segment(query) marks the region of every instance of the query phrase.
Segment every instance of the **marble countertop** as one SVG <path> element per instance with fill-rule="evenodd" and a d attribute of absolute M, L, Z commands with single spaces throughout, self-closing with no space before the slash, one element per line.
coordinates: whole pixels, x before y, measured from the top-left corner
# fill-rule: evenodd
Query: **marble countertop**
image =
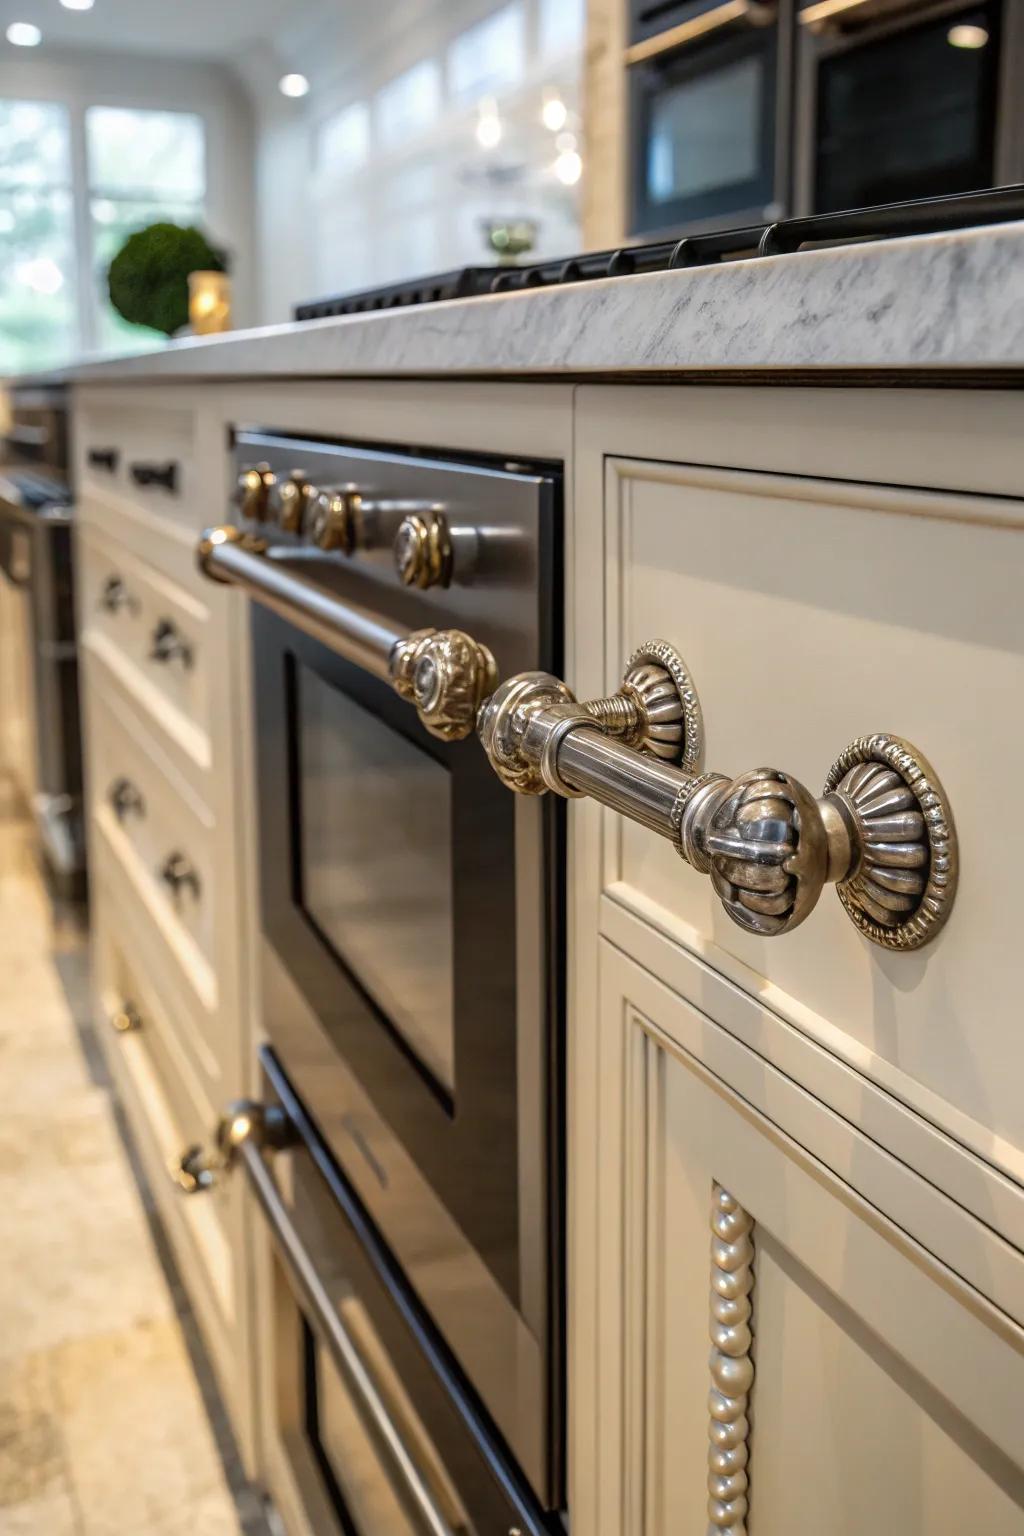
<path fill-rule="evenodd" d="M 222 337 L 184 339 L 152 355 L 86 361 L 47 378 L 99 382 L 370 376 L 409 377 L 611 377 L 720 372 L 915 371 L 1006 371 L 1024 368 L 1024 221 L 935 235 L 913 237 L 454 301 L 428 306 L 234 332 Z"/>

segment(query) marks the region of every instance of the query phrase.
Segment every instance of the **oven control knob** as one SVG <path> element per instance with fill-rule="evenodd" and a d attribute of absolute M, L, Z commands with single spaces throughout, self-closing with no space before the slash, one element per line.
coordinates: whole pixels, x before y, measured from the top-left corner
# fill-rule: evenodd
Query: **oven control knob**
<path fill-rule="evenodd" d="M 447 520 L 441 511 L 428 510 L 407 515 L 399 527 L 394 544 L 395 567 L 403 584 L 424 589 L 439 585 L 447 587 L 451 580 L 453 561 L 451 539 Z"/>
<path fill-rule="evenodd" d="M 263 463 L 243 470 L 238 478 L 235 495 L 235 500 L 244 518 L 262 522 L 266 516 L 269 495 L 276 482 L 276 478 L 268 464 Z"/>
<path fill-rule="evenodd" d="M 338 551 L 351 556 L 362 542 L 362 498 L 354 487 L 346 487 L 318 492 L 313 498 L 311 524 L 312 537 L 317 546 L 324 551 Z"/>
<path fill-rule="evenodd" d="M 286 532 L 298 534 L 304 531 L 310 506 L 315 502 L 318 494 L 317 488 L 309 482 L 302 470 L 293 470 L 289 478 L 271 492 L 270 501 L 271 509 L 281 529 Z"/>

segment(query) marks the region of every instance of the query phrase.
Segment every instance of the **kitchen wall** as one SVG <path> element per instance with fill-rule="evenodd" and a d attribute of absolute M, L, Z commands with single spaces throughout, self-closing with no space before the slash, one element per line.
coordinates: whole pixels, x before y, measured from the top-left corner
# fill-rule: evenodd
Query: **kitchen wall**
<path fill-rule="evenodd" d="M 580 185 L 559 179 L 554 162 L 564 177 L 578 175 L 586 153 L 579 111 L 585 5 L 580 0 L 401 0 L 393 5 L 302 14 L 273 47 L 255 47 L 235 63 L 251 92 L 256 120 L 256 181 L 261 317 L 284 321 L 299 300 L 494 258 L 483 232 L 484 221 L 527 218 L 535 222 L 537 255 L 569 254 L 581 245 Z M 309 78 L 310 94 L 300 101 L 288 101 L 276 88 L 283 65 Z M 544 102 L 557 95 L 566 107 L 566 122 L 554 131 L 540 121 Z"/>

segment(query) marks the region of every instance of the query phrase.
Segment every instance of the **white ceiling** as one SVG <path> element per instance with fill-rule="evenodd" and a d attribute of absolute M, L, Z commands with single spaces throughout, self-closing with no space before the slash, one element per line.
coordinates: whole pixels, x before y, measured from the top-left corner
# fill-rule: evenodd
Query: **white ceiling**
<path fill-rule="evenodd" d="M 38 57 L 48 45 L 63 50 L 83 48 L 132 53 L 225 60 L 230 61 L 253 46 L 281 43 L 286 56 L 288 35 L 297 24 L 303 24 L 325 10 L 324 0 L 96 0 L 92 11 L 67 11 L 58 0 L 0 0 L 0 51 L 9 58 L 23 52 L 6 43 L 2 36 L 11 21 L 33 21 L 43 32 L 43 45 L 33 53 Z M 329 9 L 336 14 L 359 4 L 359 0 L 334 0 Z"/>

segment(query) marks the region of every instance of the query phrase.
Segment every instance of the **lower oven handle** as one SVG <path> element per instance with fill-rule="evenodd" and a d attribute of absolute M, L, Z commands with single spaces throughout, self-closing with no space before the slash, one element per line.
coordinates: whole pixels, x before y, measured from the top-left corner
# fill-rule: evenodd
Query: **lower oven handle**
<path fill-rule="evenodd" d="M 245 1138 L 236 1147 L 254 1193 L 271 1230 L 278 1251 L 320 1335 L 353 1394 L 368 1428 L 387 1456 L 412 1507 L 430 1536 L 456 1536 L 428 1485 L 406 1447 L 355 1344 L 305 1248 L 255 1139 Z"/>
<path fill-rule="evenodd" d="M 333 652 L 387 683 L 403 698 L 414 705 L 425 728 L 443 740 L 461 740 L 472 734 L 479 705 L 497 686 L 497 669 L 489 649 L 458 630 L 397 632 L 386 619 L 294 573 L 285 562 L 268 551 L 266 541 L 230 525 L 207 529 L 196 548 L 200 569 L 208 578 L 238 587 Z"/>

